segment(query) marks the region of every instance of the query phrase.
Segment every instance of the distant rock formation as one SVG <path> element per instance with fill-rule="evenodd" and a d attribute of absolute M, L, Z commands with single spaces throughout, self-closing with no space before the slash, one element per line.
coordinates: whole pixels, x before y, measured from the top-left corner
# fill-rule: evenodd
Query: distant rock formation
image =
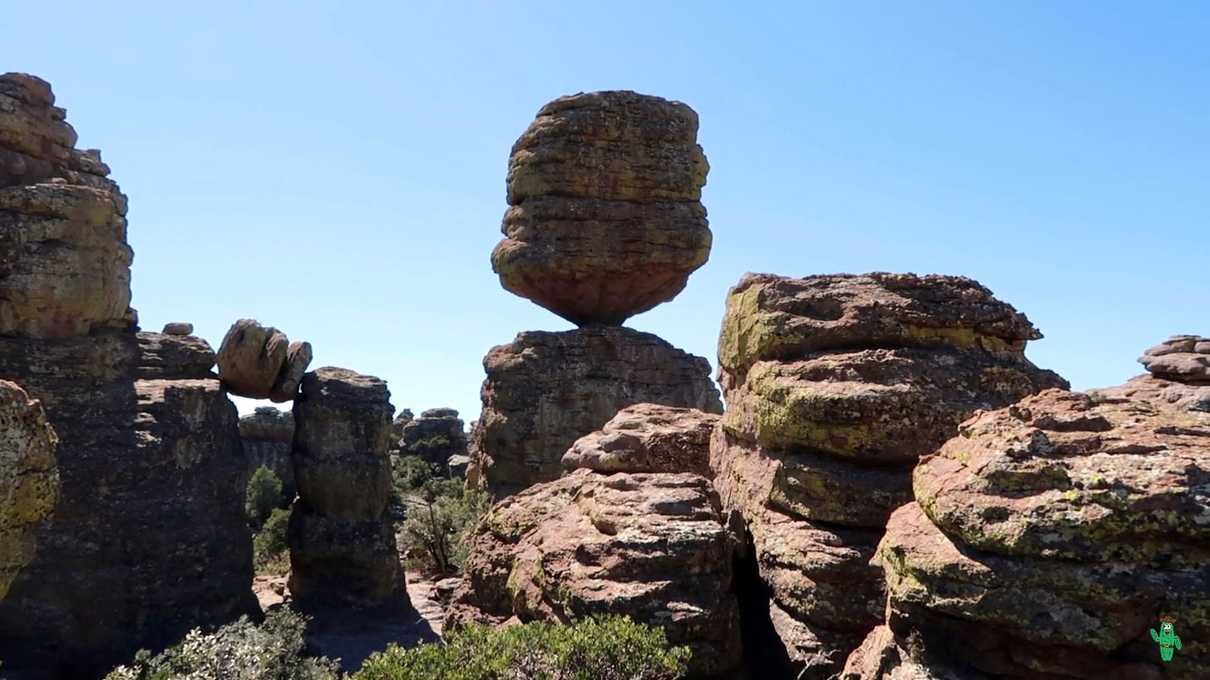
<path fill-rule="evenodd" d="M 292 510 L 288 533 L 291 560 L 290 589 L 296 603 L 303 608 L 326 606 L 365 608 L 406 604 L 407 597 L 392 524 L 386 513 L 391 487 L 391 473 L 387 455 L 393 410 L 385 381 L 341 368 L 324 367 L 303 376 L 301 393 L 294 403 L 294 460 L 298 497 Z"/>
<path fill-rule="evenodd" d="M 224 337 L 217 356 L 219 378 L 232 394 L 257 399 L 268 398 L 277 403 L 292 401 L 298 392 L 300 382 L 313 357 L 311 345 L 305 342 L 290 342 L 285 334 L 275 328 L 263 326 L 254 319 L 240 319 L 233 324 Z"/>
<path fill-rule="evenodd" d="M 1147 350 L 1139 360 L 1149 372 L 1156 376 L 1193 384 L 1210 384 L 1210 337 L 1191 335 L 1177 335 L 1164 342 Z"/>
<path fill-rule="evenodd" d="M 519 334 L 513 343 L 493 348 L 483 362 L 488 375 L 481 392 L 483 410 L 472 436 L 472 479 L 480 477 L 487 488 L 497 495 L 512 493 L 537 482 L 553 480 L 563 471 L 559 460 L 576 439 L 604 426 L 622 407 L 644 402 L 696 409 L 711 413 L 722 413 L 718 392 L 711 380 L 708 361 L 686 353 L 653 335 L 625 328 L 602 327 L 559 332 L 530 331 Z"/>
<path fill-rule="evenodd" d="M 246 464 L 246 472 L 249 476 L 262 466 L 272 471 L 282 483 L 282 493 L 287 502 L 297 494 L 292 455 L 294 428 L 293 412 L 280 410 L 269 405 L 255 408 L 253 413 L 240 416 L 239 427 Z"/>
<path fill-rule="evenodd" d="M 663 629 L 673 644 L 688 645 L 693 652 L 691 671 L 725 678 L 739 663 L 741 654 L 738 609 L 731 587 L 731 554 L 734 537 L 727 531 L 718 499 L 707 478 L 693 472 L 707 468 L 708 434 L 719 417 L 698 411 L 643 404 L 624 409 L 601 430 L 577 441 L 563 461 L 570 468 L 583 464 L 606 470 L 580 468 L 557 480 L 538 484 L 497 504 L 470 536 L 465 580 L 454 593 L 448 626 L 475 621 L 501 622 L 508 619 L 566 621 L 594 614 L 622 614 Z"/>
<path fill-rule="evenodd" d="M 253 611 L 251 541 L 243 514 L 243 464 L 233 405 L 208 373 L 214 356 L 200 339 L 156 334 L 135 335 L 137 315 L 129 308 L 131 251 L 126 242 L 126 201 L 96 151 L 73 150 L 76 137 L 46 83 L 29 75 L 8 74 L 0 76 L 0 353 L 0 378 L 14 381 L 41 403 L 59 441 L 56 454 L 60 482 L 53 522 L 39 524 L 33 534 L 34 557 L 13 579 L 0 606 L 0 654 L 7 677 L 89 677 L 103 672 L 141 647 L 153 648 L 177 641 L 190 628 L 221 624 Z M 39 501 L 27 506 L 37 515 Z"/>
<path fill-rule="evenodd" d="M 1002 409 L 979 414 L 962 425 L 958 434 L 914 471 L 915 502 L 894 511 L 876 557 L 887 578 L 887 619 L 848 660 L 844 679 L 861 680 L 896 677 L 1147 679 L 1204 677 L 1210 658 L 1210 520 L 1205 488 L 1210 476 L 1210 388 L 1145 375 L 1118 387 L 1079 393 L 1050 390 Z M 1164 663 L 1147 631 L 1164 615 L 1174 616 L 1184 647 Z"/>
<path fill-rule="evenodd" d="M 162 328 L 162 333 L 167 335 L 182 336 L 188 336 L 193 334 L 194 328 L 192 323 L 184 322 L 169 322 Z"/>
<path fill-rule="evenodd" d="M 684 288 L 689 275 L 706 262 L 712 241 L 700 195 L 709 167 L 697 141 L 698 115 L 686 105 L 628 91 L 606 91 L 561 97 L 545 105 L 512 149 L 507 180 L 509 206 L 503 221 L 504 238 L 492 253 L 492 264 L 504 287 L 581 326 L 622 324 L 626 319 L 671 299 Z"/>
<path fill-rule="evenodd" d="M 38 401 L 32 399 L 15 383 L 0 379 L 0 600 L 4 599 L 10 586 L 22 569 L 31 562 L 37 550 L 36 531 L 38 525 L 52 515 L 59 493 L 59 479 L 55 455 L 58 439 Z"/>
<path fill-rule="evenodd" d="M 467 437 L 463 422 L 458 416 L 458 411 L 451 408 L 435 408 L 423 411 L 418 418 L 409 419 L 398 428 L 400 434 L 397 446 L 399 455 L 407 455 L 418 456 L 426 461 L 437 465 L 447 472 L 450 458 L 454 456 L 465 456 L 467 451 Z"/>
<path fill-rule="evenodd" d="M 714 435 L 710 456 L 723 506 L 750 532 L 750 553 L 770 594 L 769 619 L 795 672 L 806 678 L 826 678 L 839 671 L 847 656 L 883 617 L 882 572 L 868 564 L 892 510 L 911 500 L 911 470 L 916 461 L 953 435 L 962 421 L 977 410 L 1003 406 L 1045 388 L 1067 385 L 1060 377 L 1031 365 L 1023 354 L 1026 341 L 1040 336 L 1027 319 L 974 281 L 959 277 L 881 274 L 792 277 L 747 274 L 729 293 L 719 344 L 720 374 L 728 409 Z"/>

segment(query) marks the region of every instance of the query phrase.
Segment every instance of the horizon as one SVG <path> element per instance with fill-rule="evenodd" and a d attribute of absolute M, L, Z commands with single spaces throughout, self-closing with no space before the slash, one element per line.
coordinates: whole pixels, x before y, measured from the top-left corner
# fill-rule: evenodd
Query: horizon
<path fill-rule="evenodd" d="M 509 149 L 545 102 L 576 91 L 630 89 L 688 103 L 701 118 L 698 138 L 712 167 L 702 194 L 715 240 L 710 258 L 676 298 L 625 323 L 717 364 L 715 348 L 727 289 L 747 270 L 790 276 L 888 271 L 963 275 L 975 279 L 1030 318 L 1046 338 L 1029 344 L 1027 356 L 1083 389 L 1113 385 L 1144 372 L 1135 360 L 1144 350 L 1176 333 L 1207 333 L 1205 254 L 1210 251 L 1208 180 L 1210 93 L 1202 85 L 1210 60 L 1210 8 L 1170 6 L 1166 15 L 1123 4 L 997 7 L 939 3 L 926 12 L 897 7 L 788 6 L 784 12 L 685 5 L 569 8 L 554 3 L 526 14 L 479 2 L 476 11 L 374 5 L 374 9 L 286 11 L 280 2 L 249 9 L 232 2 L 188 10 L 147 4 L 59 11 L 47 4 L 15 8 L 13 25 L 56 26 L 54 34 L 20 31 L 6 40 L 5 70 L 28 72 L 50 82 L 84 148 L 97 148 L 130 201 L 133 303 L 145 331 L 172 321 L 188 321 L 216 349 L 233 321 L 249 316 L 314 346 L 313 368 L 332 364 L 387 379 L 396 411 L 453 406 L 467 424 L 478 417 L 483 355 L 526 330 L 568 330 L 573 325 L 500 287 L 487 258 L 500 235 Z M 85 62 L 72 47 L 97 41 L 104 40 Z M 269 402 L 234 398 L 242 414 Z M 435 26 L 457 31 L 446 41 Z"/>

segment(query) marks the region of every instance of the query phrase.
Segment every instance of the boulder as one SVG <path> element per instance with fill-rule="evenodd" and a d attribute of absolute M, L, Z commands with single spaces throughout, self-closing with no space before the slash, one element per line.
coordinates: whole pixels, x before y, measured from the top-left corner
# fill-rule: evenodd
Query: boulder
<path fill-rule="evenodd" d="M 719 343 L 720 377 L 728 407 L 712 437 L 711 464 L 723 506 L 751 537 L 742 559 L 752 560 L 771 597 L 770 621 L 795 672 L 806 678 L 826 678 L 840 671 L 848 655 L 883 618 L 883 576 L 870 562 L 891 511 L 912 499 L 911 469 L 920 456 L 933 452 L 956 432 L 961 421 L 979 410 L 1001 407 L 1046 388 L 1067 385 L 1062 379 L 1027 362 L 1023 353 L 1026 340 L 1041 337 L 1025 317 L 974 281 L 959 277 L 877 273 L 790 278 L 748 274 L 730 291 Z"/>
<path fill-rule="evenodd" d="M 193 323 L 183 322 L 169 322 L 163 326 L 162 333 L 167 335 L 182 336 L 188 336 L 193 334 L 194 328 Z"/>
<path fill-rule="evenodd" d="M 260 467 L 264 466 L 273 472 L 282 483 L 282 495 L 287 500 L 293 499 L 297 492 L 292 455 L 294 424 L 293 413 L 269 406 L 257 407 L 254 412 L 240 417 L 239 428 L 246 464 L 246 473 L 249 477 Z"/>
<path fill-rule="evenodd" d="M 269 397 L 286 363 L 289 342 L 287 336 L 276 328 L 263 326 L 254 319 L 240 319 L 233 324 L 224 337 L 217 355 L 218 374 L 225 387 L 233 394 L 250 398 L 261 399 Z"/>
<path fill-rule="evenodd" d="M 469 467 L 471 463 L 471 458 L 467 455 L 456 455 L 449 456 L 446 462 L 449 477 L 452 479 L 459 479 L 466 480 Z"/>
<path fill-rule="evenodd" d="M 467 479 L 478 480 L 494 494 L 510 494 L 537 482 L 555 479 L 562 473 L 561 459 L 575 440 L 604 426 L 621 408 L 642 402 L 695 409 L 711 413 L 722 412 L 717 389 L 709 378 L 710 364 L 703 358 L 687 354 L 654 335 L 623 328 L 602 327 L 559 332 L 521 332 L 512 343 L 493 348 L 483 360 L 487 376 L 481 392 L 483 409 L 471 441 L 472 468 Z"/>
<path fill-rule="evenodd" d="M 138 371 L 137 376 L 142 379 L 203 379 L 215 377 L 211 369 L 215 363 L 215 352 L 205 340 L 195 336 L 145 332 L 138 332 L 137 336 L 140 352 Z"/>
<path fill-rule="evenodd" d="M 1193 384 L 1210 384 L 1210 338 L 1193 335 L 1177 335 L 1164 342 L 1145 351 L 1139 360 L 1150 373 L 1158 377 Z"/>
<path fill-rule="evenodd" d="M 272 401 L 279 403 L 291 401 L 296 397 L 302 378 L 313 358 L 313 351 L 310 342 L 290 342 L 287 350 L 285 363 L 274 384 L 269 396 Z"/>
<path fill-rule="evenodd" d="M 708 478 L 712 475 L 709 466 L 709 444 L 711 433 L 720 416 L 693 409 L 643 403 L 623 408 L 599 430 L 576 440 L 562 458 L 562 466 L 569 470 L 584 468 L 607 474 L 618 472 L 692 472 Z"/>
<path fill-rule="evenodd" d="M 51 517 L 58 498 L 59 480 L 55 455 L 58 439 L 38 401 L 34 400 L 17 384 L 0 379 L 0 601 L 4 598 L 16 577 L 32 560 L 37 550 L 35 531 L 40 523 Z"/>
<path fill-rule="evenodd" d="M 683 289 L 690 274 L 707 261 L 712 238 L 700 196 L 709 167 L 696 138 L 699 118 L 688 105 L 626 91 L 606 91 L 561 97 L 545 105 L 511 151 L 507 185 L 509 206 L 501 227 L 505 237 L 492 252 L 492 264 L 504 287 L 581 326 L 622 324 L 627 318 L 669 300 Z"/>
<path fill-rule="evenodd" d="M 287 534 L 292 558 L 289 586 L 296 602 L 304 608 L 318 606 L 368 607 L 406 604 L 407 597 L 390 518 L 385 513 L 390 496 L 391 474 L 387 453 L 393 410 L 385 381 L 341 368 L 324 367 L 304 375 L 300 397 L 294 401 L 294 425 L 293 456 L 298 493 Z"/>

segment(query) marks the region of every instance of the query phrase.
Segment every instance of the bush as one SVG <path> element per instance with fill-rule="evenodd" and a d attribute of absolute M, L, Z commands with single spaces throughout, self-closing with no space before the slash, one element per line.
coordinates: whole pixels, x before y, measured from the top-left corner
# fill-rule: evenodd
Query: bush
<path fill-rule="evenodd" d="M 286 573 L 289 569 L 287 531 L 291 512 L 287 509 L 274 508 L 259 532 L 255 536 L 253 542 L 254 560 L 257 573 L 272 573 L 277 574 Z"/>
<path fill-rule="evenodd" d="M 684 674 L 690 653 L 687 647 L 670 648 L 662 630 L 648 627 L 621 617 L 589 618 L 569 626 L 536 622 L 500 629 L 481 626 L 472 626 L 451 631 L 444 643 L 425 644 L 411 649 L 403 649 L 394 645 L 368 659 L 352 680 L 511 680 L 518 677 L 533 680 L 670 680 Z"/>
<path fill-rule="evenodd" d="M 426 482 L 438 476 L 436 466 L 415 455 L 401 455 L 395 459 L 392 471 L 395 488 L 400 495 L 407 495 L 414 492 L 423 487 Z"/>
<path fill-rule="evenodd" d="M 489 508 L 490 502 L 486 493 L 475 490 L 464 490 L 460 480 L 430 480 L 421 491 L 418 500 L 409 509 L 400 533 L 405 552 L 418 559 L 420 568 L 447 574 L 463 565 L 466 552 L 463 540 L 465 533 Z"/>
<path fill-rule="evenodd" d="M 282 491 L 282 482 L 274 472 L 267 467 L 262 465 L 256 469 L 250 478 L 246 488 L 246 511 L 249 521 L 253 527 L 258 528 L 262 526 L 275 508 L 280 508 L 286 504 Z"/>
<path fill-rule="evenodd" d="M 197 629 L 190 631 L 183 641 L 158 655 L 152 655 L 145 650 L 138 653 L 131 665 L 118 667 L 106 676 L 106 680 L 338 680 L 341 676 L 336 664 L 326 658 L 311 658 L 303 656 L 306 618 L 288 609 L 279 609 L 268 614 L 263 624 L 257 626 L 244 617 L 209 634 Z"/>

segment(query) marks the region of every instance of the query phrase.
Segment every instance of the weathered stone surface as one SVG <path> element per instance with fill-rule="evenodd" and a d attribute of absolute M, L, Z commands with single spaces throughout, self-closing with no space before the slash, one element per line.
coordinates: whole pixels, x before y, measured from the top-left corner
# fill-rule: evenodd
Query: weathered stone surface
<path fill-rule="evenodd" d="M 471 461 L 470 455 L 451 455 L 446 462 L 449 477 L 452 479 L 466 479 Z"/>
<path fill-rule="evenodd" d="M 905 650 L 899 646 L 888 626 L 879 624 L 866 638 L 847 660 L 839 680 L 987 680 L 987 676 L 967 667 L 958 672 L 941 664 L 918 661 L 917 657 L 922 652 Z"/>
<path fill-rule="evenodd" d="M 641 402 L 697 409 L 710 413 L 722 412 L 717 390 L 709 378 L 709 362 L 679 350 L 655 336 L 625 328 L 587 328 L 563 332 L 522 332 L 513 343 L 493 348 L 483 361 L 487 375 L 481 394 L 483 409 L 472 439 L 473 470 L 468 477 L 480 476 L 488 489 L 498 494 L 509 494 L 539 481 L 557 478 L 561 472 L 560 459 L 575 440 L 600 428 L 622 408 Z"/>
<path fill-rule="evenodd" d="M 692 472 L 705 477 L 713 476 L 709 466 L 709 442 L 712 430 L 720 417 L 697 410 L 644 403 L 629 406 L 621 410 L 598 431 L 577 439 L 561 460 L 564 469 L 585 468 L 608 474 L 615 472 Z"/>
<path fill-rule="evenodd" d="M 772 600 L 771 621 L 793 666 L 806 678 L 827 678 L 840 671 L 847 656 L 883 618 L 883 575 L 869 564 L 890 512 L 911 499 L 912 463 L 950 439 L 962 421 L 980 409 L 998 408 L 1046 388 L 1067 386 L 1056 374 L 1037 369 L 1023 357 L 1025 341 L 1039 336 L 1028 320 L 974 281 L 958 277 L 879 274 L 789 278 L 747 274 L 730 293 L 719 343 L 720 377 L 728 407 L 711 441 L 711 464 L 723 506 L 750 535 L 754 562 Z"/>
<path fill-rule="evenodd" d="M 539 484 L 496 505 L 470 536 L 466 578 L 455 595 L 448 619 L 448 626 L 477 620 L 502 621 L 506 619 L 568 621 L 595 614 L 620 614 L 664 629 L 671 643 L 688 645 L 693 652 L 691 671 L 724 676 L 738 664 L 741 653 L 737 607 L 731 588 L 731 537 L 723 525 L 718 501 L 707 479 L 691 473 L 617 473 L 608 476 L 582 468 L 561 479 Z"/>
<path fill-rule="evenodd" d="M 31 562 L 37 550 L 35 531 L 38 525 L 50 517 L 58 500 L 59 480 L 55 455 L 58 438 L 48 421 L 40 403 L 33 399 L 17 384 L 0 379 L 0 600 L 4 599 L 10 586 L 21 570 Z"/>
<path fill-rule="evenodd" d="M 246 461 L 246 474 L 251 475 L 261 466 L 271 469 L 282 483 L 282 494 L 288 501 L 298 493 L 294 477 L 294 462 L 291 454 L 294 430 L 293 412 L 280 410 L 270 406 L 257 407 L 254 412 L 240 417 L 239 429 Z"/>
<path fill-rule="evenodd" d="M 140 352 L 140 356 L 137 376 L 141 379 L 200 379 L 213 378 L 212 368 L 215 363 L 215 352 L 205 340 L 195 336 L 166 334 L 140 331 L 137 335 Z"/>
<path fill-rule="evenodd" d="M 293 455 L 298 492 L 288 533 L 291 556 L 290 590 L 301 606 L 330 605 L 365 607 L 406 602 L 402 571 L 389 518 L 385 514 L 390 492 L 391 475 L 387 454 L 393 410 L 385 381 L 341 368 L 325 367 L 304 375 L 301 393 L 294 405 L 295 430 Z"/>
<path fill-rule="evenodd" d="M 696 138 L 698 120 L 695 111 L 683 104 L 624 90 L 564 96 L 546 105 L 511 150 L 508 180 L 508 204 L 502 227 L 505 237 L 492 252 L 492 265 L 506 290 L 531 300 L 578 325 L 620 325 L 627 318 L 673 298 L 684 287 L 689 275 L 707 261 L 711 242 L 705 210 L 699 200 L 709 167 Z"/>
<path fill-rule="evenodd" d="M 1139 360 L 1150 373 L 1158 377 L 1194 384 L 1210 384 L 1210 338 L 1193 335 L 1177 335 L 1162 343 L 1147 350 Z"/>
<path fill-rule="evenodd" d="M 193 335 L 194 327 L 192 323 L 184 322 L 170 322 L 164 325 L 162 332 L 163 334 L 177 336 L 188 336 Z"/>
<path fill-rule="evenodd" d="M 286 359 L 281 372 L 275 382 L 269 396 L 271 400 L 278 403 L 292 401 L 297 395 L 302 378 L 313 359 L 313 351 L 310 342 L 290 342 L 287 350 Z"/>
<path fill-rule="evenodd" d="M 266 398 L 270 396 L 279 376 L 285 367 L 289 342 L 287 336 L 276 328 L 263 326 L 254 319 L 240 319 L 233 324 L 224 337 L 217 355 L 218 374 L 225 387 L 233 394 L 250 398 Z"/>
<path fill-rule="evenodd" d="M 467 455 L 467 437 L 463 422 L 458 416 L 458 411 L 451 408 L 435 408 L 423 411 L 419 418 L 412 418 L 400 424 L 399 429 L 400 436 L 397 443 L 399 454 L 418 456 L 428 462 L 446 467 L 451 456 Z"/>

